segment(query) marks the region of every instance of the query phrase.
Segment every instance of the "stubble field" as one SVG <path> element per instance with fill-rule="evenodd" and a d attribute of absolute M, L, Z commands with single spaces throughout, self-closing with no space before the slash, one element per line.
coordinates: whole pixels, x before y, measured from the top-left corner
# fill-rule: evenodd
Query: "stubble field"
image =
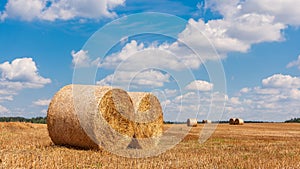
<path fill-rule="evenodd" d="M 0 123 L 0 168 L 273 168 L 300 168 L 300 124 L 292 123 L 271 123 L 247 124 L 240 126 L 233 126 L 226 124 L 219 124 L 212 137 L 202 144 L 198 143 L 198 137 L 203 125 L 199 125 L 191 130 L 184 140 L 172 149 L 156 157 L 141 159 L 131 159 L 117 156 L 105 151 L 83 150 L 58 146 L 53 145 L 50 138 L 49 138 L 46 125 L 23 123 Z M 165 125 L 165 129 L 171 126 Z"/>

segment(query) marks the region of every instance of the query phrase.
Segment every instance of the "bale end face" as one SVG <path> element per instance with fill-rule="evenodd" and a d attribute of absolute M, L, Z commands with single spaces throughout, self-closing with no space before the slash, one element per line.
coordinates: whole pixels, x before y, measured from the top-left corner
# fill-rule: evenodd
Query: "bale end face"
<path fill-rule="evenodd" d="M 137 92 L 131 92 L 127 93 L 129 94 L 133 102 L 134 107 L 135 111 L 134 115 L 134 119 L 132 119 L 134 123 L 134 138 L 136 138 L 139 145 L 141 149 L 150 149 L 156 146 L 159 141 L 159 137 L 162 135 L 163 131 L 163 114 L 161 106 L 159 101 L 156 96 L 152 95 L 151 93 Z"/>
<path fill-rule="evenodd" d="M 230 125 L 234 125 L 235 123 L 236 118 L 230 118 L 229 123 Z"/>
<path fill-rule="evenodd" d="M 235 120 L 234 124 L 237 125 L 243 125 L 244 124 L 244 120 L 239 118 L 235 119 Z"/>

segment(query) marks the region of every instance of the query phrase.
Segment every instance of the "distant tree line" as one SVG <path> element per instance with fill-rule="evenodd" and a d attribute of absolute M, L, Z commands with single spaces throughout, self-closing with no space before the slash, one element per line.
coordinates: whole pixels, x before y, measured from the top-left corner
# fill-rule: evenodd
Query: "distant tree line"
<path fill-rule="evenodd" d="M 183 124 L 187 122 L 178 122 L 168 121 L 164 121 L 164 124 Z M 274 122 L 262 121 L 245 121 L 245 123 L 272 123 Z M 219 124 L 229 123 L 229 121 L 212 121 L 212 123 L 221 123 Z M 203 122 L 202 121 L 198 121 L 199 124 Z"/>
<path fill-rule="evenodd" d="M 274 123 L 271 121 L 255 121 L 247 120 L 249 121 L 244 121 L 244 123 Z M 229 121 L 213 121 L 213 123 L 229 123 Z"/>
<path fill-rule="evenodd" d="M 180 122 L 168 121 L 164 121 L 164 124 L 183 124 L 187 122 Z"/>
<path fill-rule="evenodd" d="M 0 122 L 26 122 L 33 123 L 46 124 L 46 117 L 36 117 L 32 118 L 16 117 L 0 117 Z M 293 118 L 289 120 L 284 121 L 287 123 L 300 123 L 300 118 Z M 187 122 L 180 122 L 168 121 L 164 121 L 164 124 L 183 124 Z M 271 122 L 261 121 L 245 121 L 245 123 L 269 123 Z M 228 123 L 228 121 L 213 121 L 213 123 Z M 198 121 L 198 123 L 202 123 L 202 121 Z"/>
<path fill-rule="evenodd" d="M 46 117 L 36 117 L 32 118 L 16 117 L 0 117 L 0 122 L 24 122 L 33 123 L 46 124 Z"/>
<path fill-rule="evenodd" d="M 300 123 L 300 118 L 293 118 L 289 120 L 284 121 L 287 123 Z"/>

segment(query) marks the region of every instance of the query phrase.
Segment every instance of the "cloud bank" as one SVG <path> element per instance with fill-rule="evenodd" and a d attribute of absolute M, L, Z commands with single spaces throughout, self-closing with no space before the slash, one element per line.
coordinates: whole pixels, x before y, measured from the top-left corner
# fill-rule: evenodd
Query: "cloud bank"
<path fill-rule="evenodd" d="M 8 18 L 19 19 L 25 21 L 42 20 L 47 21 L 66 20 L 70 20 L 78 18 L 91 19 L 112 18 L 118 16 L 113 10 L 116 6 L 124 5 L 125 0 L 8 0 L 4 11 L 0 12 L 0 19 L 3 21 Z"/>

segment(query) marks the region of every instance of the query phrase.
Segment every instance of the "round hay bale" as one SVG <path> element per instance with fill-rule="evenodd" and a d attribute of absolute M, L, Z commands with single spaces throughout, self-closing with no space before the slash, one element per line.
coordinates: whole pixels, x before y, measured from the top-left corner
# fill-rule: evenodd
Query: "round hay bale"
<path fill-rule="evenodd" d="M 235 123 L 236 118 L 230 118 L 229 123 L 230 125 L 234 125 Z"/>
<path fill-rule="evenodd" d="M 243 125 L 244 124 L 244 120 L 242 119 L 238 118 L 236 119 L 235 120 L 235 125 Z"/>
<path fill-rule="evenodd" d="M 210 120 L 202 120 L 202 123 L 207 124 L 209 124 L 213 122 Z"/>
<path fill-rule="evenodd" d="M 138 92 L 130 92 L 128 93 L 132 100 L 135 112 L 134 115 L 134 119 L 131 120 L 134 122 L 134 139 L 138 139 L 137 140 L 136 142 L 140 145 L 132 146 L 133 147 L 145 149 L 146 149 L 150 148 L 154 146 L 158 143 L 159 139 L 163 132 L 163 115 L 162 108 L 159 101 L 156 96 L 150 93 Z"/>
<path fill-rule="evenodd" d="M 197 122 L 198 124 L 197 119 L 193 118 L 189 118 L 191 119 L 187 119 L 187 126 L 192 127 L 197 127 Z"/>
<path fill-rule="evenodd" d="M 66 145 L 90 149 L 100 149 L 99 141 L 98 143 L 93 136 L 91 139 L 91 134 L 86 131 L 77 114 L 76 115 L 75 107 L 79 104 L 87 110 L 83 112 L 84 116 L 89 116 L 84 119 L 86 124 L 89 124 L 102 127 L 105 124 L 99 124 L 99 120 L 91 117 L 95 117 L 94 113 L 96 112 L 102 116 L 110 127 L 119 133 L 131 137 L 134 135 L 133 122 L 131 122 L 127 116 L 134 113 L 132 102 L 126 91 L 119 89 L 113 89 L 109 87 L 91 86 L 83 85 L 69 85 L 64 87 L 56 93 L 52 99 L 47 112 L 47 123 L 49 135 L 54 143 L 57 145 Z M 80 103 L 74 101 L 73 89 L 76 87 L 81 90 L 80 95 L 83 101 Z M 88 93 L 93 92 L 95 103 L 86 102 Z M 94 107 L 98 110 L 92 111 L 90 110 L 93 104 L 98 104 Z M 110 137 L 109 133 L 108 135 L 104 137 Z"/>

